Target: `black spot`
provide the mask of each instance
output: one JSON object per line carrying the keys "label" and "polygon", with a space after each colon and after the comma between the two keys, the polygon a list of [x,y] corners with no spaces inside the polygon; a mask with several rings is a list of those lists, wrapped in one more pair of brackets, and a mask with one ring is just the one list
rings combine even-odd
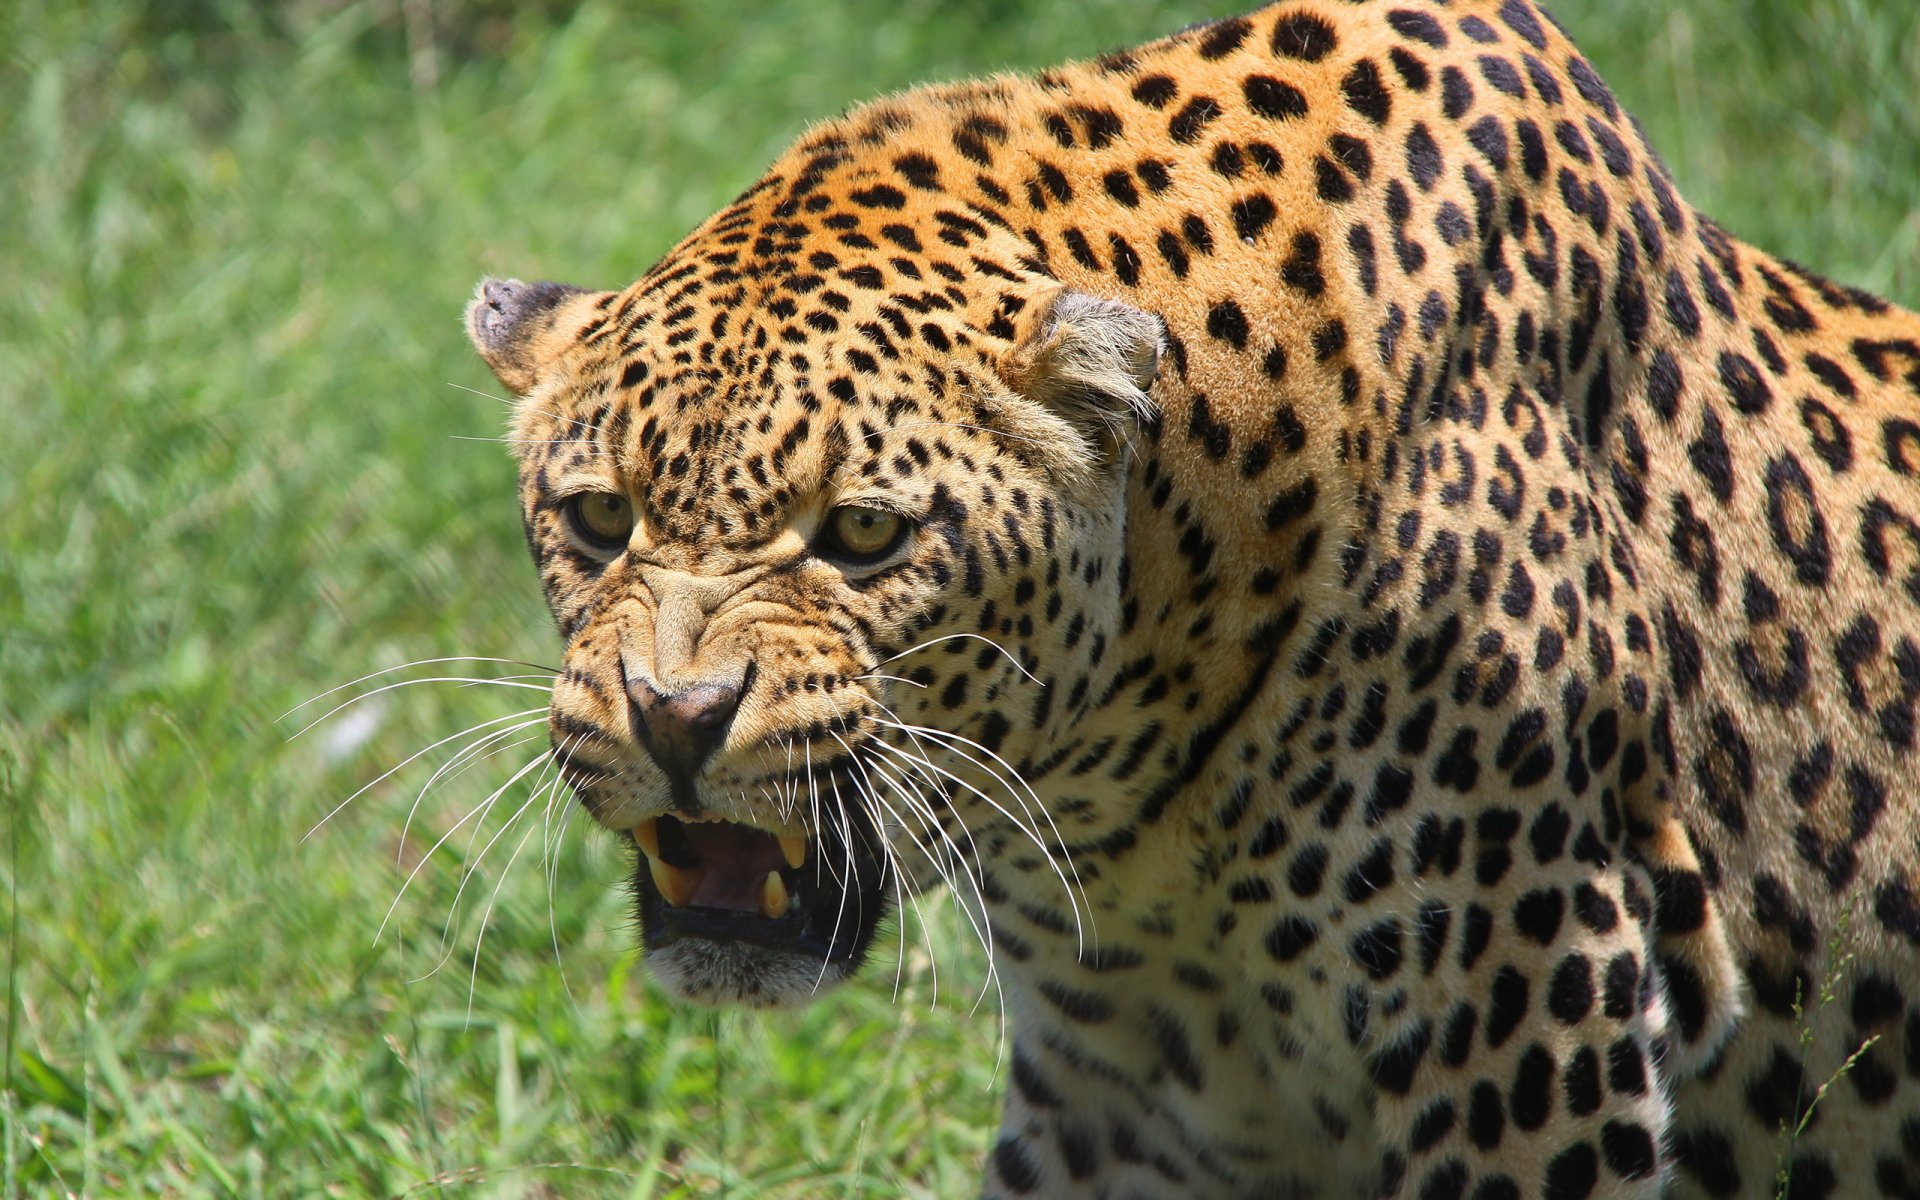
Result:
{"label": "black spot", "polygon": [[1734,352],[1723,351],[1718,358],[1719,376],[1736,410],[1747,415],[1756,415],[1765,411],[1772,401],[1771,390],[1752,361]]}
{"label": "black spot", "polygon": [[1514,904],[1513,918],[1516,929],[1524,936],[1542,945],[1551,944],[1559,929],[1565,909],[1565,895],[1559,888],[1549,887],[1530,891]]}
{"label": "black spot", "polygon": [[1618,107],[1610,91],[1588,63],[1576,54],[1569,57],[1568,68],[1577,89],[1586,100],[1600,107],[1610,119],[1617,120],[1619,115]]}
{"label": "black spot", "polygon": [[1270,504],[1266,513],[1266,523],[1269,531],[1276,531],[1305,517],[1312,512],[1317,500],[1317,483],[1315,477],[1309,476],[1298,484],[1279,493]]}
{"label": "black spot", "polygon": [[1284,16],[1276,22],[1271,39],[1273,50],[1281,55],[1309,62],[1319,62],[1337,47],[1337,40],[1332,26],[1322,18],[1311,14],[1298,13]]}
{"label": "black spot", "polygon": [[1344,78],[1341,86],[1343,95],[1348,106],[1377,126],[1386,123],[1391,111],[1391,99],[1384,86],[1378,69],[1371,59],[1362,59],[1353,66]]}
{"label": "black spot", "polygon": [[1475,1084],[1470,1095],[1467,1129],[1469,1138],[1476,1147],[1484,1151],[1490,1151],[1498,1148],[1503,1138],[1506,1120],[1503,1100],[1497,1087],[1491,1083],[1483,1080]]}
{"label": "black spot", "polygon": [[1463,970],[1471,970],[1490,943],[1493,924],[1492,913],[1481,905],[1474,903],[1468,905],[1463,922],[1463,931],[1458,958]]}
{"label": "black spot", "polygon": [[1397,72],[1408,87],[1418,92],[1424,92],[1430,85],[1430,74],[1425,63],[1403,48],[1395,47],[1388,54]]}
{"label": "black spot", "polygon": [[1144,77],[1137,81],[1132,90],[1133,98],[1153,109],[1162,109],[1178,95],[1178,88],[1175,80],[1165,74],[1152,74]]}
{"label": "black spot", "polygon": [[1404,38],[1420,42],[1434,48],[1444,48],[1448,43],[1448,38],[1441,24],[1427,13],[1401,9],[1390,11],[1387,18],[1392,28]]}
{"label": "black spot", "polygon": [[1833,410],[1809,395],[1801,400],[1800,411],[1803,426],[1807,429],[1815,451],[1833,473],[1841,473],[1850,469],[1853,457],[1850,434]]}
{"label": "black spot", "polygon": [[1520,1056],[1508,1098],[1509,1112],[1514,1125],[1522,1130],[1533,1131],[1542,1128],[1551,1116],[1555,1067],[1552,1055],[1537,1042],[1528,1046]]}
{"label": "black spot", "polygon": [[1590,1046],[1582,1045],[1570,1056],[1562,1076],[1562,1092],[1569,1111],[1576,1116],[1588,1116],[1599,1110],[1603,1098],[1598,1056]]}
{"label": "black spot", "polygon": [[1059,1108],[1064,1102],[1060,1094],[1047,1082],[1029,1057],[1016,1048],[1012,1060],[1012,1079],[1016,1088],[1030,1105],[1041,1108]]}
{"label": "black spot", "polygon": [[1575,886],[1573,897],[1573,912],[1577,920],[1590,931],[1604,934],[1616,927],[1619,920],[1618,907],[1611,898],[1586,881]]}
{"label": "black spot", "polygon": [[[1671,936],[1694,932],[1704,925],[1708,913],[1706,884],[1699,872],[1674,868],[1658,870],[1655,879],[1655,924],[1661,934]],[[1738,776],[1743,770],[1751,788],[1751,756],[1742,738],[1737,748],[1727,751],[1725,768]],[[1717,721],[1714,725],[1715,736],[1721,736],[1730,731],[1730,721],[1723,726]]]}
{"label": "black spot", "polygon": [[1184,278],[1190,270],[1190,258],[1179,236],[1168,230],[1162,230],[1155,245],[1165,262],[1176,278]]}
{"label": "black spot", "polygon": [[1580,1142],[1559,1153],[1548,1163],[1542,1200],[1584,1200],[1591,1195],[1598,1179],[1598,1156],[1590,1143]]}
{"label": "black spot", "polygon": [[1114,1013],[1113,1005],[1104,997],[1094,993],[1073,989],[1051,981],[1042,981],[1038,987],[1039,993],[1069,1019],[1079,1024],[1096,1024],[1110,1019]]}
{"label": "black spot", "polygon": [[1442,1062],[1449,1066],[1458,1067],[1466,1061],[1471,1052],[1477,1021],[1477,1013],[1472,1004],[1463,1001],[1456,1004],[1450,1012],[1438,1051]]}
{"label": "black spot", "polygon": [[1833,1167],[1823,1155],[1810,1153],[1795,1155],[1788,1168],[1788,1181],[1781,1194],[1786,1196],[1799,1197],[1803,1200],[1825,1200],[1834,1193],[1838,1182]]}
{"label": "black spot", "polygon": [[1256,193],[1239,199],[1232,207],[1231,214],[1236,232],[1244,243],[1252,241],[1271,223],[1277,214],[1277,210],[1272,200],[1263,193]]}
{"label": "black spot", "polygon": [[895,159],[894,165],[910,185],[922,190],[937,191],[940,187],[938,164],[931,158],[921,153],[907,153]]}
{"label": "black spot", "polygon": [[1018,1194],[1029,1194],[1037,1189],[1041,1180],[1040,1168],[1024,1141],[1011,1137],[1004,1137],[996,1145],[993,1158],[996,1171],[1009,1189]]}
{"label": "black spot", "polygon": [[906,206],[906,196],[900,190],[889,185],[882,184],[851,192],[849,197],[853,202],[863,207],[896,210]]}
{"label": "black spot", "polygon": [[1122,283],[1129,287],[1138,284],[1140,259],[1136,251],[1118,233],[1109,233],[1109,248],[1115,273]]}
{"label": "black spot", "polygon": [[1203,59],[1216,60],[1224,57],[1240,47],[1251,30],[1251,24],[1245,18],[1235,17],[1216,22],[1209,30],[1198,49],[1199,54]]}
{"label": "black spot", "polygon": [[1418,186],[1424,191],[1431,190],[1443,170],[1444,159],[1440,148],[1425,123],[1416,123],[1406,136],[1406,158],[1408,168]]}
{"label": "black spot", "polygon": [[1182,219],[1181,227],[1184,238],[1191,247],[1203,256],[1213,254],[1214,246],[1211,232],[1206,223],[1199,215],[1190,213]]}
{"label": "black spot", "polygon": [[1609,1120],[1603,1127],[1601,1139],[1603,1152],[1609,1169],[1615,1174],[1628,1179],[1644,1178],[1653,1174],[1657,1164],[1657,1156],[1653,1139],[1647,1130],[1640,1124]]}
{"label": "black spot", "polygon": [[1294,236],[1289,256],[1281,268],[1282,279],[1290,286],[1311,297],[1319,297],[1325,291],[1325,280],[1321,270],[1321,243],[1314,233],[1302,231]]}
{"label": "black spot", "polygon": [[1500,11],[1502,22],[1517,33],[1536,49],[1545,49],[1547,44],[1545,33],[1535,18],[1529,5],[1523,0],[1503,0]]}
{"label": "black spot", "polygon": [[1499,34],[1485,21],[1476,15],[1464,15],[1459,20],[1459,28],[1472,40],[1481,44],[1492,44],[1498,42]]}
{"label": "black spot", "polygon": [[1349,903],[1364,904],[1382,889],[1391,885],[1395,876],[1393,863],[1395,846],[1391,840],[1383,838],[1376,842],[1369,854],[1348,872],[1343,883],[1343,895]]}
{"label": "black spot", "polygon": [[1481,55],[1478,59],[1481,76],[1497,90],[1511,97],[1522,99],[1526,97],[1526,87],[1518,72],[1508,60],[1494,55]]}
{"label": "black spot", "polygon": [[1198,1092],[1204,1089],[1204,1074],[1186,1033],[1185,1027],[1176,1016],[1150,1004],[1148,1011],[1149,1021],[1160,1044],[1162,1063],[1170,1074],[1191,1091]]}
{"label": "black spot", "polygon": [[[1275,343],[1262,358],[1262,372],[1269,379],[1277,381],[1285,377],[1288,357],[1285,348]],[[1304,443],[1304,431],[1302,427],[1302,440]],[[1296,419],[1295,425],[1299,426]],[[1293,451],[1297,452],[1298,446]]]}
{"label": "black spot", "polygon": [[1529,1007],[1530,989],[1526,978],[1513,966],[1503,966],[1496,974],[1492,984],[1485,1027],[1486,1044],[1491,1048],[1497,1048],[1506,1041],[1525,1019]]}
{"label": "black spot", "polygon": [[1510,151],[1508,136],[1504,126],[1495,116],[1485,116],[1468,128],[1467,133],[1468,140],[1496,171],[1503,171],[1508,167]]}
{"label": "black spot", "polygon": [[1593,1006],[1595,996],[1591,965],[1585,954],[1571,953],[1561,960],[1554,973],[1548,992],[1547,1008],[1562,1024],[1573,1025],[1584,1019]]}
{"label": "black spot", "polygon": [[1322,155],[1315,158],[1316,194],[1323,200],[1334,203],[1343,203],[1352,199],[1354,192],[1351,180],[1330,160]]}
{"label": "black spot", "polygon": [[1647,384],[1649,400],[1657,415],[1665,422],[1671,423],[1677,415],[1679,398],[1683,383],[1681,371],[1677,361],[1669,351],[1662,349],[1656,353],[1649,365]]}
{"label": "black spot", "polygon": [[1423,1060],[1432,1040],[1431,1026],[1423,1021],[1373,1057],[1369,1065],[1374,1082],[1380,1087],[1395,1095],[1406,1095],[1411,1089],[1414,1075]]}
{"label": "black spot", "polygon": [[1831,556],[1826,523],[1810,479],[1795,455],[1787,452],[1768,463],[1765,480],[1768,520],[1776,548],[1794,564],[1796,577],[1801,583],[1811,587],[1825,587],[1831,570]]}
{"label": "black spot", "polygon": [[1671,1139],[1672,1152],[1681,1169],[1691,1175],[1708,1195],[1719,1198],[1732,1197],[1740,1194],[1742,1181],[1737,1164],[1738,1159],[1733,1145],[1725,1135],[1711,1128],[1695,1128],[1675,1132]]}
{"label": "black spot", "polygon": [[1291,962],[1315,943],[1318,937],[1318,929],[1310,922],[1297,916],[1288,916],[1279,921],[1267,934],[1265,943],[1268,953],[1279,962]]}
{"label": "black spot", "polygon": [[1293,119],[1304,117],[1309,110],[1305,94],[1292,85],[1266,75],[1253,75],[1246,78],[1243,84],[1243,93],[1250,109],[1258,115],[1271,119]]}
{"label": "black spot", "polygon": [[1244,313],[1235,300],[1226,299],[1213,306],[1208,312],[1207,329],[1210,336],[1227,342],[1237,349],[1244,349],[1248,335],[1248,324]]}
{"label": "black spot", "polygon": [[1397,972],[1403,960],[1403,931],[1398,919],[1389,919],[1363,930],[1351,939],[1349,951],[1355,963],[1375,981],[1383,981]]}
{"label": "black spot", "polygon": [[1210,97],[1198,96],[1190,100],[1170,121],[1169,133],[1177,143],[1189,145],[1197,141],[1205,127],[1221,114],[1220,105]]}
{"label": "black spot", "polygon": [[1446,66],[1442,72],[1442,110],[1449,119],[1458,120],[1472,108],[1474,101],[1473,88],[1463,72],[1454,66]]}
{"label": "black spot", "polygon": [[1665,288],[1665,303],[1668,320],[1682,335],[1690,339],[1698,337],[1701,329],[1701,317],[1697,306],[1682,274],[1677,270],[1669,270]]}
{"label": "black spot", "polygon": [[1900,986],[1892,980],[1880,975],[1868,975],[1855,981],[1851,1000],[1850,1011],[1854,1023],[1868,1032],[1898,1019],[1905,1007],[1905,998]]}
{"label": "black spot", "polygon": [[1324,846],[1314,844],[1303,849],[1291,863],[1288,873],[1288,885],[1295,895],[1304,898],[1316,895],[1322,886],[1330,855]]}
{"label": "black spot", "polygon": [[1431,974],[1438,964],[1451,924],[1452,909],[1444,902],[1429,900],[1421,905],[1415,916],[1415,932],[1422,973]]}
{"label": "black spot", "polygon": [[1810,352],[1804,356],[1803,360],[1808,369],[1829,389],[1845,399],[1854,399],[1857,393],[1855,384],[1844,368],[1821,354]]}
{"label": "black spot", "polygon": [[1347,346],[1347,334],[1345,324],[1336,318],[1316,330],[1311,338],[1316,361],[1324,363],[1340,354]]}
{"label": "black spot", "polygon": [[1415,1120],[1409,1137],[1410,1147],[1416,1155],[1431,1149],[1453,1129],[1457,1116],[1453,1100],[1443,1096],[1429,1105]]}
{"label": "black spot", "polygon": [[1688,446],[1689,461],[1718,501],[1725,505],[1731,498],[1734,486],[1731,455],[1720,419],[1711,408],[1703,412],[1700,434]]}
{"label": "black spot", "polygon": [[1607,1085],[1613,1091],[1624,1095],[1639,1096],[1646,1094],[1648,1085],[1644,1055],[1632,1035],[1626,1035],[1615,1041],[1608,1049]]}

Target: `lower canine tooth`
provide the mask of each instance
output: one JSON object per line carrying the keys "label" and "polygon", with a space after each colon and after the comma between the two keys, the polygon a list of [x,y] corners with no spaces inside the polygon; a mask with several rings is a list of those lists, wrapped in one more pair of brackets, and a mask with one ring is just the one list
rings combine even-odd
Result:
{"label": "lower canine tooth", "polygon": [[785,860],[790,868],[797,869],[805,863],[807,851],[807,839],[805,835],[791,834],[778,835],[779,844]]}
{"label": "lower canine tooth", "polygon": [[658,860],[660,853],[657,819],[649,819],[632,828],[631,835],[634,841],[649,858]]}
{"label": "lower canine tooth", "polygon": [[760,905],[761,915],[771,918],[785,917],[790,907],[790,897],[783,879],[778,871],[768,873],[763,883]]}
{"label": "lower canine tooth", "polygon": [[653,883],[671,907],[683,907],[691,899],[701,880],[700,869],[679,868],[649,855],[648,864]]}

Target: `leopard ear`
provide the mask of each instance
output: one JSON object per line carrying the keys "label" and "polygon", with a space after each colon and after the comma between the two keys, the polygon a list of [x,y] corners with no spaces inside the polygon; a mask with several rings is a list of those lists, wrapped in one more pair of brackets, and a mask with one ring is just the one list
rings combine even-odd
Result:
{"label": "leopard ear", "polygon": [[563,283],[483,279],[466,311],[466,329],[475,348],[504,386],[522,397],[534,388],[544,367],[575,341],[590,318],[591,302],[596,303],[605,295]]}
{"label": "leopard ear", "polygon": [[1016,392],[1058,414],[1081,431],[1110,446],[1123,440],[1133,422],[1152,419],[1158,412],[1149,394],[1165,344],[1164,324],[1159,317],[1126,304],[1059,287],[1029,307],[1022,333],[1004,364],[1003,375]]}

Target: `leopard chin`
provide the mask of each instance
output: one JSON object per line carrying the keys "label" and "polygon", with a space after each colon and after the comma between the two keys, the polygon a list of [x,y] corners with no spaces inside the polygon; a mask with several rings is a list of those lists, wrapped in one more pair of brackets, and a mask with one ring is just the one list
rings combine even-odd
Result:
{"label": "leopard chin", "polygon": [[766,1008],[800,1006],[853,975],[864,962],[884,917],[888,914],[895,872],[875,830],[849,816],[847,829],[824,824],[813,835],[682,813],[648,818],[630,831],[638,852],[632,881],[647,963],[666,991],[686,1001]]}

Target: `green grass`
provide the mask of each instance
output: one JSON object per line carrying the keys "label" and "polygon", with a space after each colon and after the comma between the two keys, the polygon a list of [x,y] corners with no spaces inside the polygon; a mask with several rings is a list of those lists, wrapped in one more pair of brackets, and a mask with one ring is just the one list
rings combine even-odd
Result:
{"label": "green grass", "polygon": [[[1096,52],[1229,9],[1221,3],[787,3],[509,4],[504,0],[299,0],[284,4],[14,1],[0,14],[0,650],[0,890],[10,895],[0,1196],[964,1196],[995,1119],[997,1028],[992,1003],[971,1009],[982,967],[950,920],[934,920],[943,986],[937,1004],[917,933],[898,1001],[886,969],[800,1015],[719,1018],[666,1005],[637,968],[614,842],[571,822],[544,870],[538,829],[511,871],[498,844],[456,905],[460,873],[478,857],[461,834],[433,856],[374,938],[412,863],[518,765],[504,753],[436,789],[401,835],[426,769],[408,770],[305,836],[332,806],[419,746],[539,698],[501,689],[422,685],[370,701],[364,724],[330,724],[295,740],[282,712],[335,685],[397,662],[465,652],[551,662],[557,650],[520,542],[492,382],[466,352],[456,316],[475,278],[488,271],[617,286],[743,185],[807,121],[889,87]],[[1744,237],[1910,303],[1920,296],[1920,9],[1890,0],[1580,0],[1557,8],[1663,149],[1692,198]]]}

